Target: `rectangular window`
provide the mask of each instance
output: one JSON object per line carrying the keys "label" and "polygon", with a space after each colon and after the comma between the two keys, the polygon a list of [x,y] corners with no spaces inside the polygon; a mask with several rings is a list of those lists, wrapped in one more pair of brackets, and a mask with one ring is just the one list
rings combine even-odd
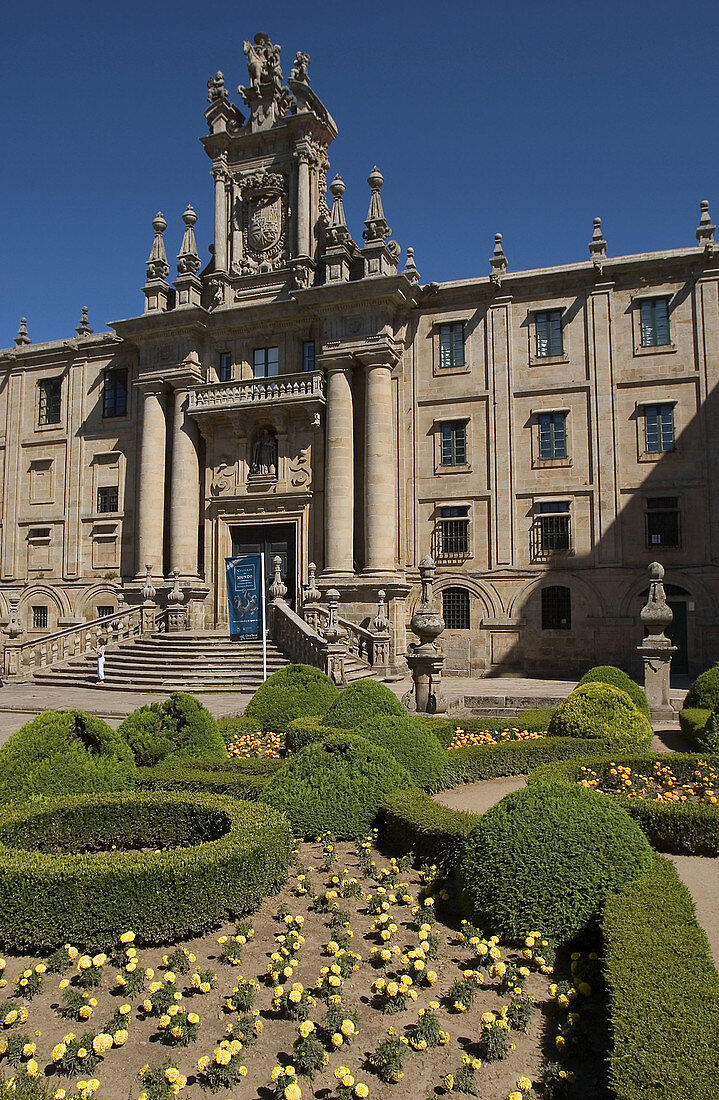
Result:
{"label": "rectangular window", "polygon": [[465,366],[465,322],[455,322],[439,325],[439,365],[441,369]]}
{"label": "rectangular window", "polygon": [[61,394],[62,380],[60,376],[49,378],[38,381],[39,395],[39,425],[59,424],[61,419]]}
{"label": "rectangular window", "polygon": [[656,453],[674,451],[674,409],[673,404],[645,405],[645,447],[646,453]]}
{"label": "rectangular window", "polygon": [[646,524],[647,548],[652,549],[660,547],[676,548],[680,546],[680,518],[679,501],[677,497],[656,497],[646,499]]}
{"label": "rectangular window", "polygon": [[469,551],[469,506],[450,506],[440,508],[439,533],[439,554],[444,555],[467,555]]}
{"label": "rectangular window", "polygon": [[441,466],[462,466],[467,464],[466,425],[466,421],[449,421],[442,424],[441,431]]}
{"label": "rectangular window", "polygon": [[36,605],[32,607],[33,619],[33,629],[37,630],[42,629],[47,629],[48,623],[48,609],[47,605]]}
{"label": "rectangular window", "polygon": [[127,415],[128,379],[127,368],[115,368],[105,372],[103,383],[103,418],[123,417]]}
{"label": "rectangular window", "polygon": [[254,349],[253,368],[253,373],[255,378],[269,377],[274,377],[278,375],[278,347]]}
{"label": "rectangular window", "polygon": [[111,606],[97,606],[97,618],[105,618],[110,616],[114,614],[114,608]]}
{"label": "rectangular window", "polygon": [[442,591],[442,610],[446,629],[470,629],[470,603],[468,590],[460,587],[450,587]]}
{"label": "rectangular window", "polygon": [[219,369],[218,373],[220,382],[228,382],[232,380],[232,355],[228,352],[224,352],[220,354],[219,361]]}
{"label": "rectangular window", "polygon": [[670,340],[668,306],[669,298],[662,297],[640,301],[640,310],[641,347],[647,347],[668,345]]}
{"label": "rectangular window", "polygon": [[533,523],[533,557],[537,558],[556,551],[567,551],[571,549],[571,528],[570,501],[565,501],[540,503]]}
{"label": "rectangular window", "polygon": [[99,487],[97,491],[97,513],[117,512],[119,504],[119,494],[117,486],[106,486],[104,487]]}
{"label": "rectangular window", "polygon": [[315,358],[315,343],[312,341],[304,341],[302,345],[302,371],[311,371],[315,370],[316,361]]}
{"label": "rectangular window", "polygon": [[541,358],[559,356],[563,355],[562,316],[562,311],[544,311],[535,313],[536,341],[536,357]]}
{"label": "rectangular window", "polygon": [[568,587],[556,585],[543,588],[541,594],[541,602],[542,630],[571,630],[571,592]]}
{"label": "rectangular window", "polygon": [[539,415],[539,456],[540,460],[561,459],[567,459],[566,429],[566,413],[545,413]]}

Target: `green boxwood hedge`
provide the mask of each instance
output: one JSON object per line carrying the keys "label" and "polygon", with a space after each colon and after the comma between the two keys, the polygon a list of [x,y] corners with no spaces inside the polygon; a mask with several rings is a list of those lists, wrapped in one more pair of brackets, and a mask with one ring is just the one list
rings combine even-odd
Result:
{"label": "green boxwood hedge", "polygon": [[455,729],[460,728],[467,733],[480,733],[485,731],[498,732],[508,729],[527,730],[531,732],[546,732],[551,718],[556,708],[541,708],[521,712],[517,717],[503,718],[482,718],[458,717],[450,719],[446,717],[414,716],[416,721],[420,721],[433,731],[445,748],[451,743]]}
{"label": "green boxwood hedge", "polygon": [[466,838],[480,819],[477,815],[445,807],[435,801],[423,791],[410,789],[395,791],[384,800],[380,808],[379,827],[382,839],[386,840],[395,854],[412,852],[420,861],[435,864],[443,875],[451,875],[456,870]]}
{"label": "green boxwood hedge", "polygon": [[261,796],[263,801],[288,815],[297,837],[314,838],[327,830],[340,838],[351,838],[364,835],[372,828],[381,802],[395,789],[413,786],[411,777],[386,749],[353,735],[335,736],[309,745],[288,760],[266,787]]}
{"label": "green boxwood hedge", "polygon": [[349,734],[354,731],[327,726],[322,716],[306,716],[292,720],[289,724],[285,739],[286,748],[288,753],[296,753],[307,745],[317,741],[322,741],[328,736]]}
{"label": "green boxwood hedge", "polygon": [[143,706],[131,713],[118,728],[118,733],[130,746],[138,765],[151,766],[165,759],[195,758],[201,756],[226,756],[226,748],[214,717],[194,696],[183,692],[174,692],[164,701]]}
{"label": "green boxwood hedge", "polygon": [[[670,803],[638,798],[629,799],[615,794],[592,791],[594,797],[611,802],[624,808],[640,827],[653,847],[659,851],[690,855],[719,856],[719,806],[703,803]],[[635,771],[649,775],[657,761],[670,765],[680,780],[689,779],[701,760],[719,770],[719,754],[622,754],[591,756],[540,767],[529,776],[528,783],[560,784],[574,788],[583,766],[599,772],[613,763],[629,766]]]}
{"label": "green boxwood hedge", "polygon": [[610,1085],[617,1100],[695,1100],[717,1096],[719,1087],[719,976],[713,963],[706,935],[696,920],[693,902],[671,862],[657,855],[641,877],[608,897],[603,915],[604,963],[610,1006],[610,1029],[614,1045],[609,1058]]}
{"label": "green boxwood hedge", "polygon": [[240,715],[227,716],[217,719],[217,725],[225,746],[229,745],[238,737],[248,734],[258,734],[262,733],[259,723],[251,718],[247,718],[244,714]]}
{"label": "green boxwood hedge", "polygon": [[215,759],[180,762],[169,761],[150,768],[138,768],[138,785],[145,790],[199,791],[208,794],[224,794],[235,798],[255,801],[284,762],[273,758],[247,758],[235,757],[224,761]]}
{"label": "green boxwood hedge", "polygon": [[0,750],[0,802],[21,801],[40,797],[128,789],[134,786],[136,770],[132,753],[120,734],[99,718],[79,711],[46,711],[14,732]]}
{"label": "green boxwood hedge", "polygon": [[624,691],[628,694],[634,704],[646,717],[650,719],[650,709],[645,691],[630,676],[618,667],[609,665],[601,665],[589,669],[580,679],[577,686],[581,686],[587,683],[596,682],[607,683]]}
{"label": "green boxwood hedge", "polygon": [[346,729],[353,729],[368,720],[385,715],[396,716],[407,716],[407,711],[391,690],[385,685],[373,679],[362,679],[354,682],[343,689],[335,703],[325,712],[324,717],[326,725]]}
{"label": "green boxwood hedge", "polygon": [[495,745],[469,746],[452,750],[447,755],[446,767],[431,788],[437,791],[451,788],[463,784],[512,775],[525,775],[543,764],[609,750],[610,745],[600,739],[587,739],[556,737],[545,737],[540,739],[500,743]]}
{"label": "green boxwood hedge", "polygon": [[[712,710],[701,708],[685,708],[679,712],[679,721],[682,732],[692,746],[701,749],[707,747],[705,741],[706,727],[712,714]],[[719,744],[713,748],[719,748]]]}
{"label": "green boxwood hedge", "polygon": [[433,784],[445,768],[447,761],[447,752],[426,723],[411,717],[388,716],[372,719],[355,728],[355,734],[387,749],[406,769],[418,787],[427,787]]}
{"label": "green boxwood hedge", "polygon": [[464,904],[473,922],[488,931],[515,940],[524,937],[534,928],[562,941],[582,931],[600,911],[607,894],[622,887],[651,865],[652,851],[642,832],[622,808],[598,799],[583,788],[536,784],[509,794],[484,814],[465,842],[460,864],[460,879]]}
{"label": "green boxwood hedge", "polygon": [[713,710],[719,708],[719,665],[715,665],[699,675],[690,688],[684,700],[684,708],[698,708]]}
{"label": "green boxwood hedge", "polygon": [[133,930],[142,942],[168,942],[207,930],[229,915],[242,913],[255,905],[284,879],[292,852],[292,835],[286,820],[267,806],[188,793],[108,793],[46,802],[30,808],[5,806],[0,811],[0,941],[20,952],[69,942],[90,947],[108,947],[126,930]]}
{"label": "green boxwood hedge", "polygon": [[293,719],[307,715],[323,715],[338,698],[338,689],[332,680],[322,671],[312,666],[300,664],[290,664],[274,672],[257,690],[245,709],[244,718],[258,723],[260,730],[284,733]]}
{"label": "green boxwood hedge", "polygon": [[557,736],[585,738],[589,737],[600,738],[619,747],[630,748],[648,748],[652,743],[653,731],[647,716],[640,712],[626,692],[607,683],[593,681],[577,687],[556,710],[549,725],[548,732],[550,736]]}

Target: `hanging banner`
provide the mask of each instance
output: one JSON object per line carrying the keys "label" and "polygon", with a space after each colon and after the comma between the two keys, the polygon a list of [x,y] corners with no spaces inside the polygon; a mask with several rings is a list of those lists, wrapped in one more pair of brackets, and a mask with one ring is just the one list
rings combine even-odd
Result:
{"label": "hanging banner", "polygon": [[260,639],[263,633],[262,626],[264,612],[263,601],[263,560],[261,554],[251,554],[226,559],[226,570],[230,636],[241,640],[249,638]]}

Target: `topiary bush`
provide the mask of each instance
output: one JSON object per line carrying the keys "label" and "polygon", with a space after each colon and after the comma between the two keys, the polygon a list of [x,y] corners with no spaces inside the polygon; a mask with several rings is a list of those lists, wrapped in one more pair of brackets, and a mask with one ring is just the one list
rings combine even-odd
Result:
{"label": "topiary bush", "polygon": [[388,715],[392,716],[407,717],[407,711],[391,690],[385,685],[373,679],[361,679],[352,683],[343,690],[334,704],[325,712],[324,719],[326,725],[346,729],[353,729],[370,719]]}
{"label": "topiary bush", "polygon": [[609,684],[598,682],[589,682],[576,688],[556,710],[549,723],[548,733],[550,737],[557,736],[587,738],[600,738],[612,745],[625,748],[650,747],[653,736],[653,730],[647,717],[639,711],[626,692]]}
{"label": "topiary bush", "polygon": [[292,851],[292,836],[286,819],[266,806],[194,793],[132,792],[103,794],[46,801],[34,807],[0,808],[0,939],[19,952],[68,942],[105,949],[129,928],[144,942],[168,942],[209,929],[221,920],[252,908],[284,879]]}
{"label": "topiary bush", "polygon": [[257,800],[272,777],[282,765],[282,760],[267,757],[261,758],[233,757],[225,760],[214,758],[206,760],[168,761],[152,767],[138,768],[138,785],[140,789],[151,790],[199,791],[208,794],[226,794],[238,799]]}
{"label": "topiary bush", "polygon": [[215,756],[226,757],[226,747],[216,721],[209,711],[192,695],[182,692],[173,692],[165,701],[144,706],[131,713],[119,726],[118,733],[130,746],[138,764],[145,766],[151,766],[163,760]]}
{"label": "topiary bush", "polygon": [[32,798],[127,789],[134,785],[136,770],[132,753],[119,733],[97,717],[73,710],[45,711],[12,734],[0,751],[0,802],[23,801]]}
{"label": "topiary bush", "polygon": [[323,716],[307,716],[291,720],[285,738],[285,745],[288,753],[296,753],[310,743],[323,740],[329,736],[349,733],[349,730],[326,726]]}
{"label": "topiary bush", "polygon": [[634,680],[618,667],[609,665],[591,667],[580,679],[578,687],[590,682],[607,683],[624,691],[628,694],[634,704],[646,717],[650,719],[650,709],[645,692]]}
{"label": "topiary bush", "polygon": [[[699,749],[707,748],[706,741],[707,727],[713,711],[702,708],[690,708],[686,707],[679,712],[679,721],[682,732],[692,746]],[[716,751],[719,746],[712,746],[712,750]]]}
{"label": "topiary bush", "polygon": [[460,865],[460,879],[467,912],[474,923],[501,936],[519,940],[535,928],[562,941],[580,932],[599,912],[609,892],[624,887],[651,865],[653,852],[640,829],[622,808],[606,802],[585,789],[537,784],[508,795],[485,813],[466,841]]}
{"label": "topiary bush", "polygon": [[395,789],[413,787],[412,778],[387,750],[355,735],[331,735],[326,740],[308,745],[288,761],[266,786],[260,798],[271,806],[286,813],[297,837],[313,838],[329,830],[341,839],[366,835],[373,825],[381,802]]}
{"label": "topiary bush", "polygon": [[227,716],[217,719],[217,727],[223,739],[225,746],[229,746],[235,739],[247,734],[256,734],[261,732],[258,722],[243,715],[234,715],[232,716]]}
{"label": "topiary bush", "polygon": [[690,688],[685,698],[683,706],[687,708],[702,708],[713,710],[719,708],[719,666],[715,665],[698,676]]}
{"label": "topiary bush", "polygon": [[245,710],[243,718],[256,722],[260,730],[284,733],[293,719],[308,715],[323,715],[338,698],[338,689],[332,680],[320,670],[312,666],[300,664],[289,664],[271,675],[256,691]]}
{"label": "topiary bush", "polygon": [[430,727],[421,721],[410,717],[387,716],[372,719],[355,728],[355,734],[387,749],[399,763],[404,766],[418,787],[427,787],[434,783],[442,772],[447,763],[447,753]]}

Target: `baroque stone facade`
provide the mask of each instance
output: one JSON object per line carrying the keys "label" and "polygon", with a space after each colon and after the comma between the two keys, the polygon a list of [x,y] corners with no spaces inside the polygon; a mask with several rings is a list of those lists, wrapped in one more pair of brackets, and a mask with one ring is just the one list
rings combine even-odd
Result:
{"label": "baroque stone facade", "polygon": [[378,168],[369,173],[369,208],[360,248],[345,223],[342,179],[325,180],[336,123],[309,84],[309,56],[300,52],[285,84],[278,47],[259,34],[245,45],[249,83],[239,88],[243,109],[231,100],[221,72],[209,80],[205,138],[214,188],[214,243],[204,268],[194,239],[195,211],[185,209],[174,281],[166,253],[167,220],[158,212],[147,268],[144,312],[96,335],[84,310],[74,338],[34,345],[23,320],[13,348],[0,352],[0,482],[2,489],[0,621],[17,620],[30,638],[141,601],[148,563],[158,598],[165,603],[177,573],[194,629],[227,623],[224,558],[244,550],[281,555],[291,602],[316,562],[320,590],[339,589],[342,616],[366,625],[384,589],[395,657],[406,652],[406,627],[420,595],[418,562],[431,550],[437,563],[436,591],[443,597],[448,674],[509,670],[562,675],[605,661],[637,670],[638,616],[646,594],[646,566],[658,557],[665,567],[677,668],[695,672],[713,661],[719,640],[719,508],[713,475],[719,450],[713,412],[719,378],[719,262],[707,203],[702,203],[696,245],[669,251],[612,258],[596,218],[586,262],[512,273],[498,233],[486,277],[423,285],[410,247],[402,257],[384,214]]}

